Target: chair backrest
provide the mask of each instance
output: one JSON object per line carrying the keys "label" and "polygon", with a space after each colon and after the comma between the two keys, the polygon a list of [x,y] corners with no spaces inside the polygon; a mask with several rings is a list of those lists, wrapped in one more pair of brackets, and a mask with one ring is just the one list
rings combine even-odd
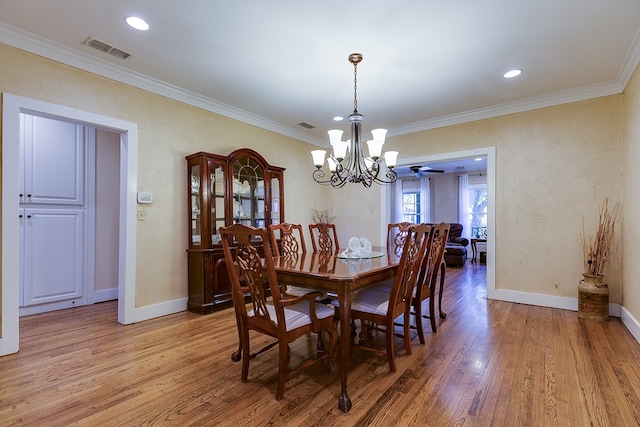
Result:
{"label": "chair backrest", "polygon": [[[281,295],[273,262],[273,256],[268,242],[269,236],[266,228],[257,228],[241,224],[236,224],[219,228],[226,263],[232,288],[233,301],[235,309],[241,321],[246,322],[248,314],[244,295],[249,295],[252,308],[252,318],[261,319],[266,329],[277,329],[277,325],[285,325],[284,318],[284,313],[279,303]],[[277,324],[271,319],[267,305],[266,289],[270,289],[273,304],[276,309]],[[260,246],[264,252],[264,261],[260,255]]]}
{"label": "chair backrest", "polygon": [[312,244],[314,252],[337,253],[339,250],[339,244],[335,224],[318,223],[316,224],[309,224],[309,230],[311,237]]}
{"label": "chair backrest", "polygon": [[463,225],[459,223],[449,223],[450,228],[449,233],[449,239],[458,238],[462,236],[463,229]]}
{"label": "chair backrest", "polygon": [[432,294],[426,291],[435,287],[436,281],[440,267],[443,261],[444,254],[449,235],[450,225],[442,222],[432,227],[432,234],[428,251],[420,270],[420,275],[417,286],[416,296],[423,299]]}
{"label": "chair backrest", "polygon": [[432,231],[432,226],[427,224],[411,225],[404,242],[401,259],[398,268],[392,287],[389,302],[389,313],[395,317],[406,310],[407,310],[412,300],[413,292],[419,277],[420,267],[424,261],[424,257],[428,248]]}
{"label": "chair backrest", "polygon": [[400,254],[403,248],[404,242],[409,232],[409,228],[415,224],[408,222],[402,222],[398,223],[392,223],[388,224],[387,237],[387,250],[395,252],[396,255]]}
{"label": "chair backrest", "polygon": [[306,248],[302,226],[299,224],[279,223],[281,224],[272,224],[268,226],[271,244],[272,244],[274,256],[284,256],[302,253],[302,254],[306,253]]}

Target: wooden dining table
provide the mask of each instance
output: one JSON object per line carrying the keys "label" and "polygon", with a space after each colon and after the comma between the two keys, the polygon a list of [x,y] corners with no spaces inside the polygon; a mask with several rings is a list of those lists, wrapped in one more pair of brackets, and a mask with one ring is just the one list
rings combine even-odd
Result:
{"label": "wooden dining table", "polygon": [[300,254],[294,257],[288,256],[275,257],[274,261],[276,273],[280,282],[293,285],[321,290],[336,295],[339,303],[340,329],[339,373],[341,378],[341,392],[338,402],[338,408],[344,412],[348,412],[353,406],[347,392],[347,379],[348,375],[351,325],[351,309],[352,297],[357,291],[394,276],[397,270],[400,260],[400,256],[393,253],[387,253],[386,248],[373,247],[374,253],[383,255],[370,258],[341,258],[339,254],[315,253]]}

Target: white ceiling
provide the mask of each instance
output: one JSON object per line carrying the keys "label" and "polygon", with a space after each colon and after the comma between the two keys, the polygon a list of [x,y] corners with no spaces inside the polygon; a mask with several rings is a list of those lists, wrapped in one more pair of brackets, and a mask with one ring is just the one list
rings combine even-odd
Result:
{"label": "white ceiling", "polygon": [[[4,43],[287,135],[316,144],[328,144],[326,130],[336,127],[348,130],[347,120],[338,126],[330,119],[337,114],[347,116],[353,111],[353,67],[346,59],[351,52],[363,53],[364,60],[358,67],[358,111],[365,116],[363,130],[386,126],[393,135],[621,92],[640,59],[640,0],[460,0],[456,1],[408,0],[295,1],[133,0],[0,0],[0,42]],[[82,44],[90,36],[134,55],[123,61]],[[129,28],[123,18],[129,15],[139,15],[152,26],[146,33]],[[511,68],[524,68],[522,76],[507,81],[501,75]],[[298,126],[301,121],[317,127],[311,131]]]}

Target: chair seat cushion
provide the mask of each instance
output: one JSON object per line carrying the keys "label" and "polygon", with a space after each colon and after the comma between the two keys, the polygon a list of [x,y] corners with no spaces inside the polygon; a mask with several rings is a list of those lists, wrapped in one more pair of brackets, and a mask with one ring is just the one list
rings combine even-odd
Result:
{"label": "chair seat cushion", "polygon": [[391,291],[395,279],[396,278],[392,277],[379,282],[370,289],[375,289],[379,291],[385,292],[389,294]]}
{"label": "chair seat cushion", "polygon": [[327,298],[326,294],[322,291],[309,288],[302,287],[290,285],[287,285],[286,292],[288,295],[300,297],[312,292],[322,292],[323,295],[316,297],[317,302]]}
{"label": "chair seat cushion", "polygon": [[352,300],[352,310],[383,315],[383,316],[387,314],[389,302],[390,292],[373,288],[368,288],[358,293],[357,297]]}
{"label": "chair seat cushion", "polygon": [[[309,314],[310,305],[308,301],[302,301],[285,308],[284,313],[287,331],[293,330],[299,327],[311,324],[311,318]],[[334,315],[335,310],[323,304],[315,304],[316,310],[316,315],[318,319],[323,319]],[[277,324],[276,310],[272,303],[267,303],[267,308],[272,321]],[[253,309],[246,314],[250,317],[253,316]]]}
{"label": "chair seat cushion", "polygon": [[450,255],[466,255],[467,253],[466,247],[457,245],[453,245],[449,244],[447,245],[446,246],[446,253]]}

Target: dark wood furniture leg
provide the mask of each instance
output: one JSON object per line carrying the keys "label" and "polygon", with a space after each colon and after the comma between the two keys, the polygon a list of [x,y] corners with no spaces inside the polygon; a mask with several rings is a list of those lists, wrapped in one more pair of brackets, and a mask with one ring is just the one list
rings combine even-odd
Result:
{"label": "dark wood furniture leg", "polygon": [[[439,299],[439,315],[441,319],[446,319],[446,313],[442,311],[442,302],[444,285],[446,268],[445,262],[442,262],[440,268],[440,278]],[[432,317],[433,315],[435,313],[432,313]]]}
{"label": "dark wood furniture leg", "polygon": [[232,353],[231,358],[232,361],[237,362],[241,360],[242,354],[242,336],[241,336],[239,320],[237,312],[236,312],[234,308],[234,313],[236,318],[236,322],[238,334],[238,349],[236,352]]}
{"label": "dark wood furniture leg", "polygon": [[343,288],[340,289],[338,297],[339,302],[340,324],[340,353],[339,357],[340,361],[341,393],[338,402],[338,408],[344,412],[349,412],[352,406],[352,403],[347,392],[347,380],[351,330],[351,291]]}

